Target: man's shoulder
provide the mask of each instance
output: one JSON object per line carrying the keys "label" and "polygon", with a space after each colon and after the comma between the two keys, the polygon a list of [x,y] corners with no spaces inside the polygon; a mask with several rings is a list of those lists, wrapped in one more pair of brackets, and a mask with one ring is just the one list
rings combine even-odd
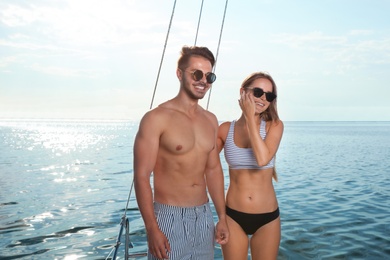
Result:
{"label": "man's shoulder", "polygon": [[141,120],[141,125],[146,127],[155,128],[155,130],[159,130],[158,129],[162,131],[167,128],[170,128],[171,125],[176,123],[177,121],[181,122],[183,121],[182,114],[173,108],[169,107],[170,106],[159,105],[159,106],[145,113]]}
{"label": "man's shoulder", "polygon": [[204,115],[211,119],[211,120],[216,121],[217,121],[217,118],[215,114],[208,110],[204,109],[203,110]]}
{"label": "man's shoulder", "polygon": [[144,118],[151,118],[158,117],[158,118],[165,115],[168,115],[173,112],[171,110],[170,108],[164,105],[160,105],[152,109],[145,113]]}
{"label": "man's shoulder", "polygon": [[157,107],[145,113],[140,122],[141,128],[142,126],[146,127],[145,126],[154,128],[161,124],[165,122],[165,115],[164,117],[165,112],[158,107]]}

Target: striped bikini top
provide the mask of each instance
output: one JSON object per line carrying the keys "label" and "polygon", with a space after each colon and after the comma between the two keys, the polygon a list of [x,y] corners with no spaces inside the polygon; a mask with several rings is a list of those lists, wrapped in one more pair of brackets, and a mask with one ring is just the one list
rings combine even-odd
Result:
{"label": "striped bikini top", "polygon": [[[264,169],[273,168],[274,166],[275,157],[272,158],[268,164],[262,167],[258,165],[254,156],[252,148],[243,148],[237,147],[234,142],[234,138],[235,120],[231,122],[229,130],[224,147],[224,153],[225,157],[230,169]],[[261,120],[260,127],[260,137],[264,140],[266,136],[266,122],[263,120]]]}

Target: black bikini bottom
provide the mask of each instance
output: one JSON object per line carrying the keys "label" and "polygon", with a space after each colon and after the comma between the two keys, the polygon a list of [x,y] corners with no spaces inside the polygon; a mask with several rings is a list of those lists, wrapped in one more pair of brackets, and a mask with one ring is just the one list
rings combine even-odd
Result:
{"label": "black bikini bottom", "polygon": [[274,220],[279,217],[280,213],[279,212],[279,208],[272,212],[256,214],[248,213],[237,211],[226,206],[226,214],[230,217],[237,223],[239,224],[246,234],[251,235],[255,233],[259,228],[268,223]]}

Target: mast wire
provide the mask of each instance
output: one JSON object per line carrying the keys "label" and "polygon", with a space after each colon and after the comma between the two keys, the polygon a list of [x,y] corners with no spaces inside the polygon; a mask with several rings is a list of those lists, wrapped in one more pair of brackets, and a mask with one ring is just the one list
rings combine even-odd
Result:
{"label": "mast wire", "polygon": [[[225,5],[224,13],[222,22],[220,32],[219,40],[216,54],[215,65],[213,69],[213,72],[215,72],[217,64],[217,63],[219,52],[221,41],[222,35],[224,24],[227,8],[228,4],[228,0],[226,0]],[[210,88],[208,97],[206,109],[208,110],[209,106],[210,99],[212,90],[212,88]]]}
{"label": "mast wire", "polygon": [[204,0],[202,0],[201,5],[199,16],[198,21],[197,29],[195,39],[194,46],[196,46],[197,42],[198,34],[200,26],[200,24],[202,13]]}
{"label": "mast wire", "polygon": [[171,16],[169,25],[166,37],[165,42],[161,59],[159,67],[157,76],[153,93],[151,101],[150,108],[148,109],[152,109],[155,95],[157,87],[160,74],[164,58],[167,44],[171,27],[173,18],[174,17],[174,13],[176,5],[176,0],[174,2],[174,3]]}

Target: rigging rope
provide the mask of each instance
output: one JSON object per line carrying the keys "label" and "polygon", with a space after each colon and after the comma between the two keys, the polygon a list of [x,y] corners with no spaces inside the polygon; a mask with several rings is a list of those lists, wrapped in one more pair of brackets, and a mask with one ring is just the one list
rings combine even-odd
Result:
{"label": "rigging rope", "polygon": [[197,39],[199,30],[200,24],[202,13],[204,0],[202,0],[201,5],[200,11],[199,15],[197,28],[195,40],[194,45],[195,47],[197,43]]}
{"label": "rigging rope", "polygon": [[[225,5],[224,13],[222,22],[221,27],[219,39],[216,55],[215,61],[215,65],[213,69],[213,72],[215,72],[217,64],[218,57],[219,51],[222,35],[223,29],[226,13],[227,8],[228,4],[228,0],[226,0]],[[212,89],[213,88],[210,88],[208,97],[206,109],[208,110],[210,100]]]}
{"label": "rigging rope", "polygon": [[[134,179],[133,179],[128,196],[128,197],[125,209],[124,208],[124,213],[121,219],[121,224],[120,222],[121,227],[117,238],[115,246],[112,249],[108,255],[106,259],[107,260],[112,253],[113,253],[113,258],[111,259],[115,260],[120,244],[121,244],[120,239],[122,235],[123,229],[126,229],[126,232],[128,232],[129,226],[129,222],[127,218],[126,217],[127,210],[129,203],[132,191],[134,184]],[[175,9],[176,5],[176,0],[174,2],[174,3],[171,16],[169,25],[166,37],[162,55],[156,80],[150,106],[150,110],[152,108],[155,95],[158,83],[159,76],[160,74],[163,61],[167,44],[168,39],[171,27]],[[126,260],[128,259],[128,246],[132,247],[131,241],[127,236],[126,238],[125,245],[125,252]],[[126,234],[126,236],[130,235]]]}
{"label": "rigging rope", "polygon": [[155,95],[156,89],[157,89],[158,81],[161,70],[162,65],[165,53],[166,48],[169,35],[171,27],[174,14],[176,4],[176,0],[174,2],[174,3],[172,12],[171,17],[165,42],[161,59],[157,76],[154,89],[150,106],[150,110],[152,108]]}

